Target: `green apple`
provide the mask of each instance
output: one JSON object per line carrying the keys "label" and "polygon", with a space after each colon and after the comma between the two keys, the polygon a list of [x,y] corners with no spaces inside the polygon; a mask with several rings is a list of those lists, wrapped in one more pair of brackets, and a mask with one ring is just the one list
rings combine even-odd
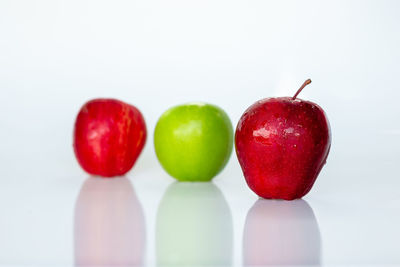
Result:
{"label": "green apple", "polygon": [[166,191],[158,207],[156,222],[156,257],[158,266],[232,266],[233,239],[233,226],[231,213],[228,205],[221,191],[212,183],[187,183],[175,182],[170,185]]}
{"label": "green apple", "polygon": [[231,122],[227,114],[220,108],[214,105],[202,103],[191,103],[174,107],[168,110],[162,115],[158,121],[155,129],[154,138],[155,152],[163,168],[172,176],[181,181],[209,181],[222,170],[228,161],[232,151],[233,141],[233,130]]}

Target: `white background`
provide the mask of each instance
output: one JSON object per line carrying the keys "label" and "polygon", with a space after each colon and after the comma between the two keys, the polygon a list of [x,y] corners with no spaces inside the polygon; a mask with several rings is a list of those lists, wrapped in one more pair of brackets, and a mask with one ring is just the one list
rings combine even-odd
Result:
{"label": "white background", "polygon": [[[6,265],[74,265],[74,224],[75,204],[82,186],[88,175],[81,170],[74,157],[72,147],[72,130],[75,117],[81,105],[88,100],[97,97],[114,97],[135,105],[144,113],[148,130],[148,140],[142,155],[128,175],[143,209],[146,230],[145,261],[149,266],[155,264],[155,224],[158,206],[167,187],[173,180],[162,170],[155,157],[152,141],[154,126],[162,112],[173,105],[194,101],[204,101],[219,105],[229,114],[234,127],[245,109],[254,102],[265,97],[292,95],[307,77],[314,81],[298,97],[316,102],[326,111],[331,125],[333,140],[330,156],[312,191],[304,198],[314,212],[321,236],[321,263],[329,265],[367,264],[371,265],[400,264],[398,241],[400,237],[400,185],[398,169],[400,146],[400,108],[398,104],[400,68],[400,1],[190,1],[74,1],[50,0],[46,1],[0,0],[0,263]],[[257,198],[246,186],[234,152],[228,165],[214,180],[229,205],[233,220],[233,264],[242,265],[242,241],[246,214]]]}

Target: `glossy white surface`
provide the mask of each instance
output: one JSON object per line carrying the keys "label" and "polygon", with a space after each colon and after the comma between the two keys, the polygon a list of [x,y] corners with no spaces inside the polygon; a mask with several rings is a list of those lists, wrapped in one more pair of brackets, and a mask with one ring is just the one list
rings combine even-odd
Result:
{"label": "glossy white surface", "polygon": [[[80,264],[142,263],[149,266],[186,259],[189,263],[231,264],[235,266],[246,264],[312,263],[330,266],[343,265],[399,265],[400,215],[399,171],[400,151],[399,100],[400,52],[399,15],[400,1],[192,1],[181,0],[163,1],[23,1],[2,0],[0,7],[0,264],[7,266],[72,266]],[[205,101],[219,105],[229,114],[234,126],[247,106],[264,97],[292,95],[303,81],[310,77],[314,81],[298,96],[318,103],[328,114],[333,136],[330,156],[313,189],[303,200],[288,202],[260,200],[247,188],[234,153],[223,172],[216,177],[213,184],[190,185],[190,195],[161,169],[153,152],[152,135],[157,118],[170,106],[185,102]],[[72,127],[77,112],[84,101],[97,97],[114,97],[136,105],[144,114],[150,136],[142,155],[127,177],[113,180],[92,179],[79,168],[72,151]],[[172,248],[186,257],[170,252]]]}

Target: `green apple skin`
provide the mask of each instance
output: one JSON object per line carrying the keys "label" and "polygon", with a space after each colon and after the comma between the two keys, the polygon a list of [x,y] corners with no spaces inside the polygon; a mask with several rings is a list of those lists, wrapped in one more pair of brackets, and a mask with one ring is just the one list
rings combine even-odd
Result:
{"label": "green apple skin", "polygon": [[156,126],[154,136],[154,144],[157,157],[164,169],[173,177],[180,181],[209,181],[222,170],[228,161],[232,151],[233,143],[233,128],[230,120],[227,114],[220,108],[214,105],[203,103],[191,103],[170,108],[159,119]]}

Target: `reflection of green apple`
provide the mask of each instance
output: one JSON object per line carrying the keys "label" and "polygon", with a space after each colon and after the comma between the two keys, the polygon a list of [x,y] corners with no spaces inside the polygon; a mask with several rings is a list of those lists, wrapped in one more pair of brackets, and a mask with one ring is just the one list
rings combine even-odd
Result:
{"label": "reflection of green apple", "polygon": [[220,108],[209,104],[198,103],[194,104],[187,104],[174,107],[166,111],[160,118],[155,128],[154,139],[155,150],[158,158],[164,169],[172,176],[181,181],[209,181],[223,169],[229,158],[232,150],[233,142],[233,129],[229,118],[225,112]]}
{"label": "reflection of green apple", "polygon": [[232,262],[232,246],[233,232],[232,219],[229,207],[224,197],[219,189],[212,183],[183,183],[175,182],[168,187],[160,204],[157,212],[156,229],[156,248],[157,264],[160,266],[230,266]]}

